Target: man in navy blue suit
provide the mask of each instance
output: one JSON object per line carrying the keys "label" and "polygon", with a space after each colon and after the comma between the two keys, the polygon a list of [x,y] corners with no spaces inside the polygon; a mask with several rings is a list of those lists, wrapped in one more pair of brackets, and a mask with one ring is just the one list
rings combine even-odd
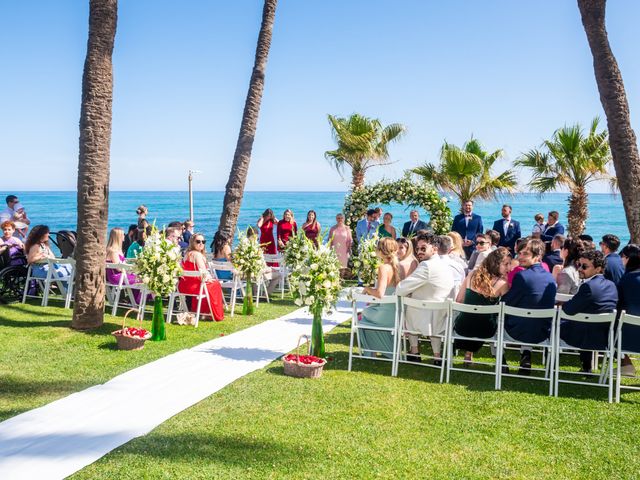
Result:
{"label": "man in navy blue suit", "polygon": [[483,225],[481,216],[473,213],[473,207],[474,205],[472,200],[466,200],[462,206],[462,213],[455,216],[452,225],[452,230],[460,234],[463,240],[463,248],[468,259],[470,257],[475,245],[475,239],[477,234],[483,234]]}
{"label": "man in navy blue suit", "polygon": [[402,233],[402,237],[407,238],[411,236],[415,236],[419,230],[427,230],[428,226],[425,222],[419,219],[419,214],[417,210],[412,210],[410,213],[410,221],[406,222],[403,226]]}
{"label": "man in navy blue suit", "polygon": [[549,267],[549,271],[552,272],[555,265],[561,265],[565,262],[561,256],[561,251],[564,245],[566,238],[562,234],[558,234],[553,237],[551,244],[551,252],[547,254],[543,257],[543,262]]}
{"label": "man in navy blue suit", "polygon": [[[602,252],[596,251],[586,251],[581,254],[577,263],[579,275],[583,282],[578,291],[570,300],[563,304],[562,310],[571,316],[580,313],[608,313],[615,310],[618,302],[618,292],[616,286],[612,281],[605,279],[603,274],[606,260]],[[608,345],[609,323],[595,323],[587,324],[563,319],[560,329],[560,337],[570,345],[579,348],[591,350],[604,350]],[[582,364],[582,372],[591,373],[591,367],[592,351],[580,351],[580,357]]]}
{"label": "man in navy blue suit", "polygon": [[551,242],[554,236],[558,234],[564,234],[565,230],[563,225],[559,223],[559,213],[556,211],[552,211],[548,213],[548,219],[547,224],[545,224],[543,232],[541,234],[541,240],[545,242]]}
{"label": "man in navy blue suit", "polygon": [[506,204],[502,206],[502,211],[501,213],[503,218],[494,222],[493,229],[500,234],[500,240],[498,246],[508,248],[513,255],[515,252],[515,247],[517,240],[521,238],[520,222],[511,219],[512,207]]}
{"label": "man in navy blue suit", "polygon": [[624,274],[625,270],[621,257],[616,253],[620,245],[620,239],[616,236],[611,234],[607,234],[602,237],[602,241],[600,243],[600,248],[606,259],[606,264],[604,272],[604,278],[612,281],[617,285]]}
{"label": "man in navy blue suit", "polygon": [[[539,309],[549,309],[554,307],[556,292],[556,284],[552,275],[541,266],[541,259],[546,247],[540,239],[530,239],[518,253],[518,259],[520,266],[526,268],[514,276],[511,288],[502,298],[506,305],[520,308]],[[512,338],[526,343],[539,343],[549,338],[552,319],[532,319],[508,315],[505,319],[505,329]],[[529,375],[531,366],[531,349],[524,347],[521,353],[519,374]]]}

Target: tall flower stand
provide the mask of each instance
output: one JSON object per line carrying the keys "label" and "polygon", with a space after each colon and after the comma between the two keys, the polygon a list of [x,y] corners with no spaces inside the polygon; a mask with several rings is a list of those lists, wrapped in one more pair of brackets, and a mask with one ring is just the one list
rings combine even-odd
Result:
{"label": "tall flower stand", "polygon": [[253,300],[253,287],[252,283],[251,278],[247,278],[244,297],[243,301],[242,314],[245,315],[253,315],[255,312],[255,308]]}
{"label": "tall flower stand", "polygon": [[156,295],[154,301],[154,306],[153,310],[151,340],[154,341],[162,341],[166,340],[165,324],[164,319],[162,308],[162,298],[160,295]]}
{"label": "tall flower stand", "polygon": [[312,310],[313,316],[310,354],[317,357],[324,358],[325,356],[325,347],[323,330],[322,323],[322,307],[317,307]]}

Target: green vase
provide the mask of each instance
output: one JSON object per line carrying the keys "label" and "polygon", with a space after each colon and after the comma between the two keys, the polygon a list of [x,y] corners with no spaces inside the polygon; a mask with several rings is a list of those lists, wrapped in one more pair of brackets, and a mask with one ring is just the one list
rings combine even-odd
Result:
{"label": "green vase", "polygon": [[243,301],[242,315],[253,315],[255,310],[253,299],[253,289],[252,282],[249,277],[246,282],[245,293]]}
{"label": "green vase", "polygon": [[312,328],[311,343],[311,354],[318,357],[323,358],[325,357],[325,350],[324,337],[322,323],[322,307],[317,307],[312,310],[313,316]]}
{"label": "green vase", "polygon": [[154,304],[152,322],[152,332],[151,341],[162,341],[166,340],[165,323],[163,314],[162,297],[157,294],[154,300]]}

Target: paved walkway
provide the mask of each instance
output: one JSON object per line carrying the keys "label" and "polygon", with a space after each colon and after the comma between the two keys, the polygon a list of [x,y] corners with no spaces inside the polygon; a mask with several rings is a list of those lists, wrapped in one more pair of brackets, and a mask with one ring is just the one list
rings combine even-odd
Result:
{"label": "paved walkway", "polygon": [[[299,336],[311,332],[311,316],[302,308],[287,315],[173,354],[120,375],[102,385],[95,386],[27,412],[0,423],[0,479],[60,479],[72,474],[136,437],[144,435],[168,419],[212,394],[241,377],[264,367],[296,346]],[[333,314],[324,318],[324,329],[326,333],[350,317],[350,307],[341,303]]]}

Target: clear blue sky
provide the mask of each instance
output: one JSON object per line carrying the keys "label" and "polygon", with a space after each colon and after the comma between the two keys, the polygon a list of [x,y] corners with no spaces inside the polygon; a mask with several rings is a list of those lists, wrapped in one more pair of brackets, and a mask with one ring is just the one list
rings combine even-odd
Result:
{"label": "clear blue sky", "polygon": [[[455,0],[279,0],[261,112],[247,186],[249,190],[345,190],[348,186],[323,158],[323,151],[333,148],[326,113],[345,115],[355,112],[380,118],[384,123],[399,122],[408,126],[408,135],[391,150],[393,166],[370,170],[370,179],[399,177],[403,170],[436,158],[443,140],[460,144],[473,134],[489,149],[504,148],[509,161],[536,145],[564,123],[588,123],[597,114],[604,119],[593,74],[592,61],[575,0],[485,1]],[[224,190],[235,147],[261,19],[262,0],[211,1],[121,0],[114,58],[115,86],[114,90],[111,181],[112,190],[185,190],[188,168],[203,170],[194,183],[199,190]],[[0,180],[0,190],[74,190],[76,184],[81,78],[87,39],[88,0],[4,1],[0,5],[0,156],[4,167]],[[610,0],[606,17],[610,40],[624,77],[635,131],[640,134],[640,64],[638,60],[640,1]]]}

